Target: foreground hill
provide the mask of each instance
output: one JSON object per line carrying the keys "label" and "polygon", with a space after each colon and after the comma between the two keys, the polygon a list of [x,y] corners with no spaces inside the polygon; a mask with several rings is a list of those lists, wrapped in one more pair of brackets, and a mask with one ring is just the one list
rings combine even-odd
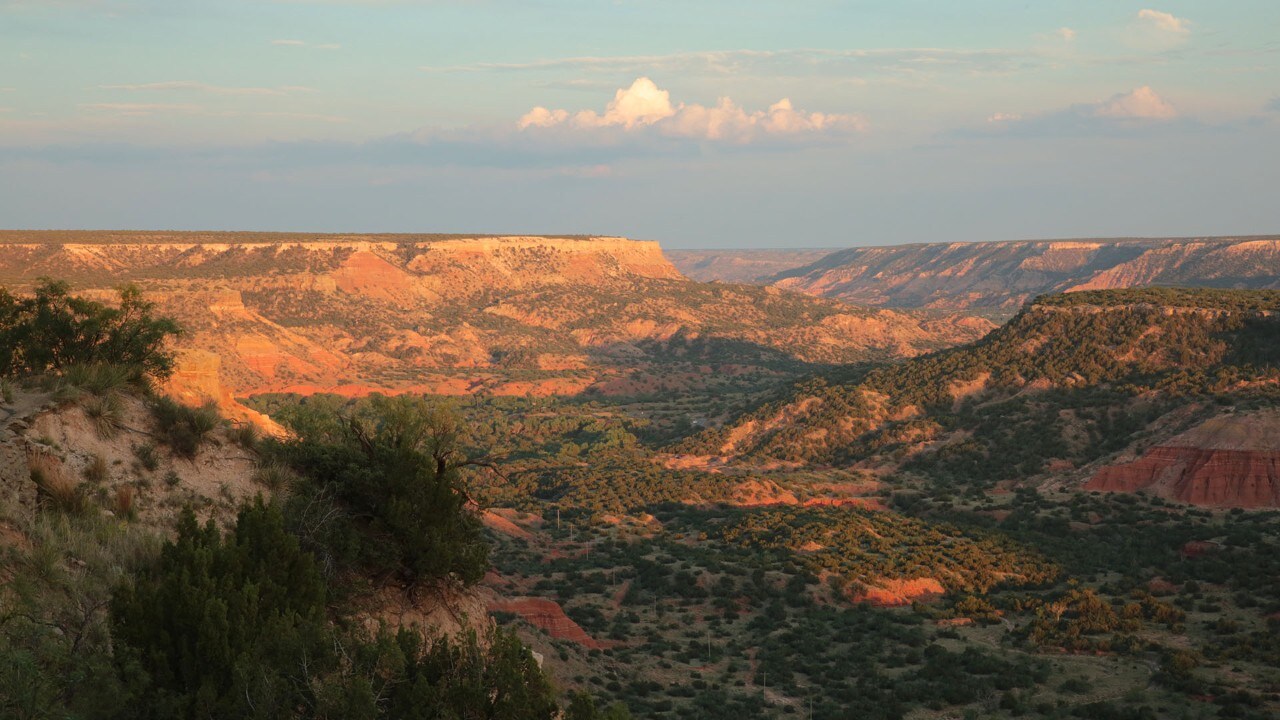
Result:
{"label": "foreground hill", "polygon": [[0,283],[22,288],[43,275],[57,275],[83,292],[134,282],[188,330],[180,342],[197,367],[179,366],[179,375],[216,373],[234,393],[332,391],[355,396],[379,389],[458,394],[481,392],[522,395],[575,394],[589,389],[625,395],[767,371],[780,364],[835,363],[910,355],[978,337],[991,327],[983,321],[954,322],[894,311],[867,309],[762,287],[696,283],[683,277],[663,256],[657,244],[610,237],[321,236],[224,233],[7,233],[0,240]]}
{"label": "foreground hill", "polygon": [[883,247],[857,247],[830,253],[805,266],[788,269],[762,281],[787,289],[864,304],[897,308],[930,308],[951,310],[1013,312],[1031,298],[1044,293],[1149,286],[1201,286],[1231,288],[1280,288],[1280,238],[1247,238],[1081,240],[918,244]]}
{"label": "foreground hill", "polygon": [[[1002,482],[1067,475],[1125,450],[1136,455],[1141,447],[1219,415],[1216,428],[1181,436],[1169,445],[1183,449],[1177,468],[1156,458],[1128,471],[1103,473],[1091,486],[1098,489],[1152,489],[1182,501],[1227,506],[1280,505],[1275,469],[1280,446],[1277,423],[1255,416],[1253,409],[1273,405],[1280,387],[1280,292],[1152,289],[1087,292],[1041,297],[997,331],[974,344],[872,370],[860,369],[799,383],[788,395],[682,445],[681,452],[717,456],[736,462],[851,465],[920,477],[944,486],[980,489]],[[1237,437],[1238,471],[1186,459],[1185,450],[1200,441],[1225,458],[1216,438]]]}

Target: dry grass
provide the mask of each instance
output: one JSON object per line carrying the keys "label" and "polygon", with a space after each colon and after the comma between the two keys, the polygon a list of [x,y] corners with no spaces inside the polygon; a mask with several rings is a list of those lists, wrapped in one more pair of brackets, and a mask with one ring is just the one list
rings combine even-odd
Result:
{"label": "dry grass", "polygon": [[136,495],[133,487],[129,485],[122,485],[117,488],[113,497],[112,508],[117,517],[129,519],[135,519],[137,510],[135,506]]}
{"label": "dry grass", "polygon": [[87,507],[84,495],[78,482],[67,475],[61,460],[49,454],[38,454],[29,461],[29,468],[31,479],[37,486],[42,506],[70,514],[82,514]]}
{"label": "dry grass", "polygon": [[109,467],[107,461],[100,455],[94,455],[92,459],[86,466],[84,470],[84,475],[86,480],[92,483],[101,483],[106,481],[109,477]]}

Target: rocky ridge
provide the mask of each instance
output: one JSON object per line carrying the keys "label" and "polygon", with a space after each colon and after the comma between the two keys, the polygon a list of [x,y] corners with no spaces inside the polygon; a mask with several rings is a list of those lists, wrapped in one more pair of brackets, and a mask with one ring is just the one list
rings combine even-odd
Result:
{"label": "rocky ridge", "polygon": [[[1028,300],[1043,293],[1165,285],[1200,286],[1231,288],[1280,288],[1280,237],[1224,237],[1220,238],[1124,239],[953,243],[935,243],[851,248],[827,253],[808,264],[780,269],[775,275],[750,280],[813,295],[837,298],[859,304],[898,308],[928,308],[952,311],[981,311],[1000,314],[1011,314]],[[735,263],[733,251],[717,251],[714,257],[690,257],[679,262],[702,271],[701,279],[728,279],[740,266],[763,267],[769,263],[767,251],[741,251]],[[787,265],[794,257],[788,251],[778,251],[772,262]]]}

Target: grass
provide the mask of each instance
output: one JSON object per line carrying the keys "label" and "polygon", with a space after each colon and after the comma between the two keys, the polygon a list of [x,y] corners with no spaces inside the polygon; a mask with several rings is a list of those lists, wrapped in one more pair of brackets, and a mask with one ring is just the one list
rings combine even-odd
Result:
{"label": "grass", "polygon": [[61,461],[51,455],[40,454],[29,460],[29,470],[32,481],[36,484],[42,506],[72,515],[83,514],[87,507],[86,499],[78,483],[66,473]]}
{"label": "grass", "polygon": [[92,483],[101,483],[106,481],[109,476],[109,468],[105,459],[100,455],[94,455],[89,464],[85,467],[84,472],[85,479]]}
{"label": "grass", "polygon": [[134,488],[129,485],[122,485],[117,487],[113,498],[112,507],[113,511],[117,517],[131,520],[136,517],[135,499],[136,499]]}
{"label": "grass", "polygon": [[155,471],[159,465],[159,458],[155,444],[147,443],[140,445],[133,446],[133,452],[140,467],[149,472]]}
{"label": "grass", "polygon": [[229,438],[235,443],[246,450],[252,452],[257,452],[260,441],[260,435],[257,427],[251,423],[246,422],[235,425],[229,432]]}
{"label": "grass", "polygon": [[12,383],[7,379],[0,379],[0,398],[2,398],[5,403],[14,403],[14,391]]}
{"label": "grass", "polygon": [[85,394],[100,397],[131,387],[145,387],[146,383],[145,375],[141,368],[134,366],[102,363],[72,365],[65,368],[60,375],[45,379],[46,390],[51,390],[57,400],[65,402],[77,400]]}
{"label": "grass", "polygon": [[159,439],[171,448],[174,454],[189,460],[194,459],[203,445],[208,441],[213,430],[221,424],[222,420],[215,407],[211,402],[199,407],[187,406],[165,397],[154,399],[151,408]]}
{"label": "grass", "polygon": [[276,463],[271,463],[258,468],[253,477],[254,482],[264,486],[273,491],[277,491],[289,487],[297,477],[293,470],[282,464]]}
{"label": "grass", "polygon": [[91,397],[83,403],[83,408],[86,415],[93,423],[97,434],[101,439],[111,439],[117,435],[122,426],[123,405],[119,397],[115,392],[103,395]]}

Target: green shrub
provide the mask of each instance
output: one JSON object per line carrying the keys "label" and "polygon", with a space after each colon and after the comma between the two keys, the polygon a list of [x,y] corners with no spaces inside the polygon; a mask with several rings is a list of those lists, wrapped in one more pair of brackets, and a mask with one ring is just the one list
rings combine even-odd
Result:
{"label": "green shrub", "polygon": [[119,306],[111,307],[70,294],[67,283],[44,280],[29,297],[17,297],[0,288],[0,375],[24,375],[61,374],[73,365],[114,365],[138,368],[140,373],[164,378],[172,371],[173,355],[164,349],[166,340],[180,331],[173,319],[152,317],[154,305],[144,300],[138,287],[126,286],[119,289]]}
{"label": "green shrub", "polygon": [[187,459],[194,459],[212,431],[217,428],[222,421],[215,405],[208,403],[199,407],[187,406],[167,397],[158,397],[151,403],[151,410],[157,433],[157,437],[171,449],[174,454]]}
{"label": "green shrub", "polygon": [[99,439],[109,439],[115,437],[122,425],[123,407],[119,396],[112,393],[90,398],[83,403],[83,409],[86,415],[92,422]]}
{"label": "green shrub", "polygon": [[157,454],[155,445],[151,443],[133,446],[133,451],[139,465],[147,471],[155,471],[159,465],[159,458]]}

